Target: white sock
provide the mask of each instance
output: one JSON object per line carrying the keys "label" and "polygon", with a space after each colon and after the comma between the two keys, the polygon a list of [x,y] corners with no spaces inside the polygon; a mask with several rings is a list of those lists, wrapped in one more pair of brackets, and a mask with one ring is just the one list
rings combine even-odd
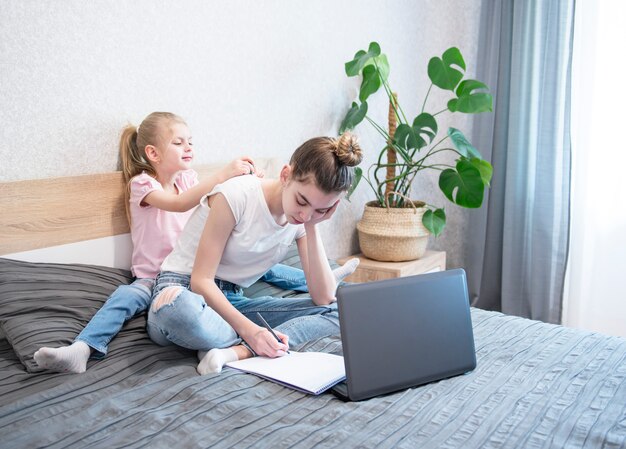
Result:
{"label": "white sock", "polygon": [[207,352],[205,351],[198,351],[198,358],[201,360],[197,367],[197,372],[201,375],[212,373],[220,373],[224,365],[229,362],[238,360],[238,356],[234,349],[230,348],[221,349],[215,348]]}
{"label": "white sock", "polygon": [[62,373],[82,373],[86,371],[86,365],[91,353],[91,348],[85,343],[81,341],[75,341],[72,345],[56,348],[43,347],[34,353],[34,359],[39,366],[46,369]]}
{"label": "white sock", "polygon": [[336,268],[333,272],[335,279],[338,284],[342,282],[344,278],[352,274],[356,269],[360,263],[360,259],[356,258],[352,258],[345,262],[343,266]]}

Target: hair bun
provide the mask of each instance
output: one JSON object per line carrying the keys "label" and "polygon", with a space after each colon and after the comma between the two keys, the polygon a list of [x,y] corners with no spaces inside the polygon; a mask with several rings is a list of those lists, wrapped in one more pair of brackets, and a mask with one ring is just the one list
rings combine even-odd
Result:
{"label": "hair bun", "polygon": [[341,163],[347,166],[356,166],[362,161],[362,151],[358,143],[357,137],[349,132],[344,132],[335,142],[335,148],[334,152]]}

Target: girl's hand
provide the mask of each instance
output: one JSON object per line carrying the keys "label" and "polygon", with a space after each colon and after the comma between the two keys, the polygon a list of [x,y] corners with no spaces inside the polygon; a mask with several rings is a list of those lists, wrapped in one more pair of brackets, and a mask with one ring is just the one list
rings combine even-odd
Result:
{"label": "girl's hand", "polygon": [[274,331],[278,337],[283,341],[280,344],[267,329],[257,326],[256,332],[244,340],[250,345],[257,355],[264,356],[272,358],[284,356],[288,350],[288,336],[278,331]]}
{"label": "girl's hand", "polygon": [[253,174],[257,176],[259,178],[264,178],[265,174],[264,170],[255,166],[254,165],[254,170]]}
{"label": "girl's hand", "polygon": [[309,221],[305,223],[305,227],[306,229],[307,225],[313,226],[317,224],[326,220],[330,219],[336,210],[340,200],[338,199],[333,205],[332,207],[328,209],[325,213],[321,214],[315,214]]}
{"label": "girl's hand", "polygon": [[243,156],[234,160],[230,162],[227,166],[220,170],[219,174],[223,181],[231,178],[237,176],[255,173],[255,164],[252,158],[247,156]]}

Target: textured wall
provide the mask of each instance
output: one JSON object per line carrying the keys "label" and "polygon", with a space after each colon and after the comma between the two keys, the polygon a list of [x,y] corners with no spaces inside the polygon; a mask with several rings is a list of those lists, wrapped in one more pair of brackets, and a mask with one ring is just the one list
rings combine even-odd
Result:
{"label": "textured wall", "polygon": [[[3,0],[0,4],[0,177],[2,181],[104,172],[116,169],[118,131],[128,122],[136,124],[152,110],[174,111],[188,120],[194,137],[198,163],[228,160],[241,154],[287,158],[299,143],[314,135],[334,135],[358,87],[355,80],[346,78],[342,66],[357,51],[376,39],[390,58],[392,87],[399,92],[405,111],[417,111],[428,86],[425,69],[429,57],[455,45],[461,48],[471,68],[476,49],[479,1],[454,0],[330,1],[301,2],[272,0],[260,2],[239,1],[156,1],[152,0],[84,2],[79,0],[25,2],[21,0]],[[355,227],[365,201],[372,196],[363,184],[351,203],[342,204],[332,222],[323,227],[328,254],[337,257],[358,251]],[[430,246],[448,250],[450,266],[463,265],[461,240],[467,212],[448,206],[449,225],[445,235]],[[366,152],[367,166],[384,143],[365,123],[357,129]],[[438,205],[445,204],[433,178],[416,183],[416,196]],[[370,104],[372,115],[384,123],[387,107],[381,94]]]}

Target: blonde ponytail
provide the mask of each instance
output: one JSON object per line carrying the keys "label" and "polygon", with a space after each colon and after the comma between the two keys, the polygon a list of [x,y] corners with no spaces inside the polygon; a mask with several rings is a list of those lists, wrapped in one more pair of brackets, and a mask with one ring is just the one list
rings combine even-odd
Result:
{"label": "blonde ponytail", "polygon": [[136,126],[129,125],[122,130],[119,148],[120,153],[121,167],[125,181],[128,185],[131,179],[144,171],[155,177],[156,173],[154,169],[145,156],[145,147],[140,150],[137,144],[138,135]]}

